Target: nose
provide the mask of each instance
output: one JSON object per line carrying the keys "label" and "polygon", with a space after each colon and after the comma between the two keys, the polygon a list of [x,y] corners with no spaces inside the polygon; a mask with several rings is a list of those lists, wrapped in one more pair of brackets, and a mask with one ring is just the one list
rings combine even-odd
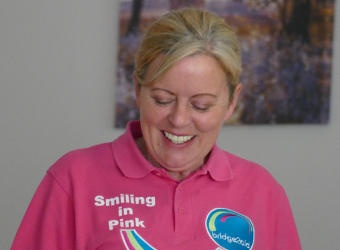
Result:
{"label": "nose", "polygon": [[176,103],[172,108],[168,118],[169,118],[170,123],[175,127],[183,127],[189,124],[190,120],[190,110],[187,105],[179,103]]}

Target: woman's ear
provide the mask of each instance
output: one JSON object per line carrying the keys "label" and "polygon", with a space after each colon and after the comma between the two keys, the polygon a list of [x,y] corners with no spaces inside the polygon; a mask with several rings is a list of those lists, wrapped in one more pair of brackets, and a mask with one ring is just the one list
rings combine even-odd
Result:
{"label": "woman's ear", "polygon": [[233,94],[231,101],[229,104],[229,106],[225,117],[225,121],[228,120],[234,111],[237,105],[239,96],[242,90],[242,85],[240,82],[236,87]]}

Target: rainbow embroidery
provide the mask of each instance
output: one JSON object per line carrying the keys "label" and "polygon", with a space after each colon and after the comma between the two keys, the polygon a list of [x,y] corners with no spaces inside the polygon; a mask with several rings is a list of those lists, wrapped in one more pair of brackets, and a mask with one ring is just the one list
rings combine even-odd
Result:
{"label": "rainbow embroidery", "polygon": [[121,236],[123,240],[125,246],[127,250],[155,250],[157,249],[153,247],[139,235],[135,229],[128,230],[122,229],[121,231],[120,229]]}

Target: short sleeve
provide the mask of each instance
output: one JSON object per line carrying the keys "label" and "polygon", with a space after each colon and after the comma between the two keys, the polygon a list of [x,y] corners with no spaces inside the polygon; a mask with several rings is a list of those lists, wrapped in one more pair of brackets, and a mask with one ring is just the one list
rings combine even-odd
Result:
{"label": "short sleeve", "polygon": [[274,228],[274,245],[272,249],[279,250],[283,249],[298,250],[302,249],[295,222],[289,201],[287,196],[284,190],[282,188],[282,192],[279,200],[278,201],[278,212],[276,215],[276,224]]}
{"label": "short sleeve", "polygon": [[72,203],[72,197],[70,197],[54,178],[51,174],[47,173],[38,187],[26,212],[15,237],[11,249],[14,250],[40,250],[47,249],[51,250],[58,249],[75,249],[75,230],[74,215]]}

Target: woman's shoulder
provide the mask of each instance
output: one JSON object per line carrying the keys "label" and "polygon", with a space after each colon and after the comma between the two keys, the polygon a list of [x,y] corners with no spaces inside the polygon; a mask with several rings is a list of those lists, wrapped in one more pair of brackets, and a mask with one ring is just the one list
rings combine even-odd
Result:
{"label": "woman's shoulder", "polygon": [[112,143],[108,143],[104,143],[90,146],[85,148],[81,148],[69,151],[63,155],[57,160],[55,164],[67,164],[71,163],[72,164],[80,162],[87,162],[93,160],[97,160],[102,158],[106,156],[107,154],[111,154],[111,147]]}
{"label": "woman's shoulder", "polygon": [[281,186],[268,168],[257,162],[235,154],[226,151],[222,151],[228,159],[230,166],[232,172],[235,178],[248,179],[252,180],[253,183],[262,183],[266,185],[276,186],[281,188]]}
{"label": "woman's shoulder", "polygon": [[69,151],[63,155],[48,169],[48,173],[49,173],[58,178],[66,176],[79,175],[83,172],[90,172],[102,165],[107,165],[108,163],[112,163],[112,143],[104,143],[90,146],[85,148],[81,148]]}

